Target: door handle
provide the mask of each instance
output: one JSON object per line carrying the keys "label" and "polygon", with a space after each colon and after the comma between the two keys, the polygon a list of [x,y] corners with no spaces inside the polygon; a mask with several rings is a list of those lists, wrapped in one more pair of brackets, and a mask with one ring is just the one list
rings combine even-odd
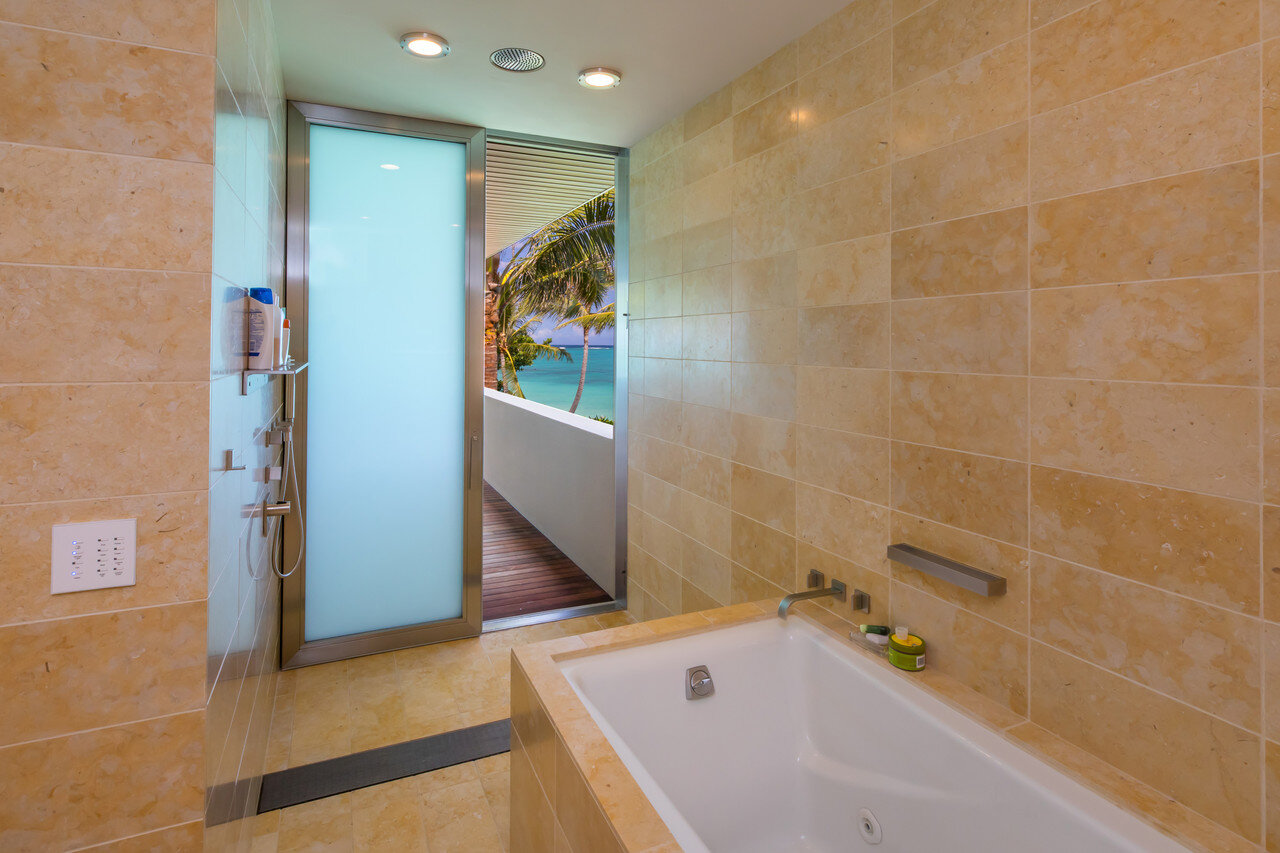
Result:
{"label": "door handle", "polygon": [[467,455],[467,488],[474,488],[476,484],[475,473],[475,463],[479,447],[480,433],[473,433],[468,444]]}

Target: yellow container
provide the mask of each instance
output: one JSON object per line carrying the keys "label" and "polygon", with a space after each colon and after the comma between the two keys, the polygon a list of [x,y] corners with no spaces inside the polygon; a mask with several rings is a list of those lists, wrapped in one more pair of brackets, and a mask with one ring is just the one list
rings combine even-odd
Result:
{"label": "yellow container", "polygon": [[889,637],[887,656],[889,662],[899,669],[915,672],[925,669],[925,641],[921,638],[908,632],[905,628],[897,628]]}

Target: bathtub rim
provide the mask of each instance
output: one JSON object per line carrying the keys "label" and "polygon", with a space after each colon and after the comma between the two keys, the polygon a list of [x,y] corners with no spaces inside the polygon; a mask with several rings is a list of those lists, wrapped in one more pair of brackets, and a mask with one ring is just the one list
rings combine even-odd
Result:
{"label": "bathtub rim", "polygon": [[[512,715],[513,751],[532,736],[540,713],[550,727],[557,765],[564,764],[578,776],[620,850],[630,853],[671,853],[682,849],[592,716],[560,665],[599,654],[665,641],[747,623],[776,618],[777,601],[765,600],[665,618],[512,648]],[[920,689],[1022,751],[1189,849],[1228,853],[1262,848],[1035,724],[1022,716],[935,670],[908,674],[895,669],[880,657],[848,641],[849,624],[816,602],[801,602],[789,618],[798,618],[835,637],[873,664]],[[528,695],[517,709],[517,678]],[[517,807],[514,785],[512,791],[513,832]],[[552,817],[558,821],[557,809],[552,807]]]}

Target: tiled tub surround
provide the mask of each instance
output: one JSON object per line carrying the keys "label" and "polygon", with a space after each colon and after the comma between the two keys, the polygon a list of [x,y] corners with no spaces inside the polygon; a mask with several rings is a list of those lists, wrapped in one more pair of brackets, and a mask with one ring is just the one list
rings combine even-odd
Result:
{"label": "tiled tub surround", "polygon": [[[530,851],[677,851],[681,848],[561,670],[564,663],[609,650],[639,647],[662,640],[764,620],[775,620],[776,601],[732,606],[514,648],[512,668],[511,853]],[[902,679],[952,708],[1193,850],[1240,851],[1257,849],[1252,844],[1034,724],[936,671],[904,674],[875,655],[847,642],[847,625],[822,608],[806,602],[793,609],[791,618],[806,621],[850,648],[850,652],[893,679]],[[679,671],[673,688],[679,691]]]}
{"label": "tiled tub surround", "polygon": [[[1280,421],[1280,3],[1268,0],[859,0],[633,147],[629,605],[641,620],[802,590],[809,568],[872,593],[872,621],[907,622],[931,643],[935,668],[1258,844],[1280,845],[1280,573]],[[886,561],[884,547],[901,540],[1008,577],[1008,595],[984,599]]]}

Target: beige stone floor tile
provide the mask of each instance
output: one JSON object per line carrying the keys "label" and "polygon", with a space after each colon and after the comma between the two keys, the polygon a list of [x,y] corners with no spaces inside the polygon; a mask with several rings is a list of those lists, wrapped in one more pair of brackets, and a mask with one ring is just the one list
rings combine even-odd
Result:
{"label": "beige stone floor tile", "polygon": [[[268,751],[268,770],[277,770],[502,719],[510,715],[510,651],[513,646],[586,633],[635,622],[626,610],[489,633],[478,637],[375,655],[283,672],[276,693]],[[507,766],[494,764],[490,772]]]}
{"label": "beige stone floor tile", "polygon": [[278,836],[275,832],[271,834],[252,838],[249,849],[249,853],[278,853],[279,848],[278,843]]}
{"label": "beige stone floor tile", "polygon": [[400,678],[400,689],[407,708],[420,712],[418,716],[422,718],[436,718],[455,715],[459,712],[450,684],[451,678],[443,673],[431,670],[413,671],[401,671]]}
{"label": "beige stone floor tile", "polygon": [[345,696],[338,695],[327,701],[316,697],[303,702],[299,701],[294,710],[294,722],[289,754],[290,767],[349,753],[351,749],[351,732],[350,709]]}
{"label": "beige stone floor tile", "polygon": [[[480,779],[504,848],[509,851],[510,847],[510,782],[509,763],[501,769],[494,772],[480,774]],[[472,763],[477,767],[488,758]],[[509,760],[509,753],[504,753],[501,757]]]}
{"label": "beige stone floor tile", "polygon": [[353,704],[351,715],[350,744],[354,753],[421,737],[405,713],[405,706],[402,694],[397,690],[387,695],[371,697]]}
{"label": "beige stone floor tile", "polygon": [[466,715],[480,710],[498,706],[509,706],[510,701],[509,680],[509,670],[507,679],[492,677],[482,677],[478,675],[456,681],[452,686],[454,699],[460,713]]}
{"label": "beige stone floor tile", "polygon": [[[248,845],[249,853],[277,853],[279,843],[280,811],[273,811],[253,816],[248,833]],[[211,849],[206,841],[205,850]]]}
{"label": "beige stone floor tile", "polygon": [[434,709],[406,703],[404,723],[405,730],[412,733],[410,739],[429,736],[455,730],[466,726],[462,721],[462,715],[456,712],[441,716],[433,716]]}
{"label": "beige stone floor tile", "polygon": [[505,680],[509,681],[510,675],[510,649],[488,652],[489,663],[491,668],[496,676]]}
{"label": "beige stone floor tile", "polygon": [[336,685],[344,684],[347,677],[348,661],[337,661],[302,668],[294,670],[294,690],[295,696],[332,689]]}
{"label": "beige stone floor tile", "polygon": [[387,679],[394,680],[397,674],[397,666],[394,652],[380,654],[361,657],[346,661],[347,682],[350,687],[372,681],[374,682]]}
{"label": "beige stone floor tile", "polygon": [[475,780],[447,788],[423,798],[422,802],[429,846],[432,853],[503,853],[502,840],[480,780]]}
{"label": "beige stone floor tile", "polygon": [[462,670],[475,665],[482,665],[486,662],[485,651],[477,638],[398,651],[394,655],[398,673],[421,671],[442,672],[446,673]]}
{"label": "beige stone floor tile", "polygon": [[468,762],[410,777],[420,798],[428,798],[433,797],[453,787],[474,782],[479,780],[479,775],[475,766],[476,762]]}
{"label": "beige stone floor tile", "polygon": [[509,773],[511,761],[509,752],[504,752],[490,757],[479,759],[473,763],[477,772],[482,777],[498,773]]}
{"label": "beige stone floor tile", "polygon": [[472,711],[461,713],[458,717],[459,724],[454,728],[462,728],[475,726],[508,718],[510,713],[509,704],[498,704],[480,707]]}
{"label": "beige stone floor tile", "polygon": [[428,846],[420,796],[414,778],[411,777],[355,791],[350,794],[354,848],[358,851],[396,851],[400,853],[426,853]]}
{"label": "beige stone floor tile", "polygon": [[350,684],[350,725],[352,750],[358,751],[397,742],[405,739],[404,722],[404,697],[400,683],[393,670],[391,675],[370,675],[360,676]]}
{"label": "beige stone floor tile", "polygon": [[340,853],[354,850],[353,824],[350,795],[344,794],[295,806],[281,811],[277,850],[281,853]]}

